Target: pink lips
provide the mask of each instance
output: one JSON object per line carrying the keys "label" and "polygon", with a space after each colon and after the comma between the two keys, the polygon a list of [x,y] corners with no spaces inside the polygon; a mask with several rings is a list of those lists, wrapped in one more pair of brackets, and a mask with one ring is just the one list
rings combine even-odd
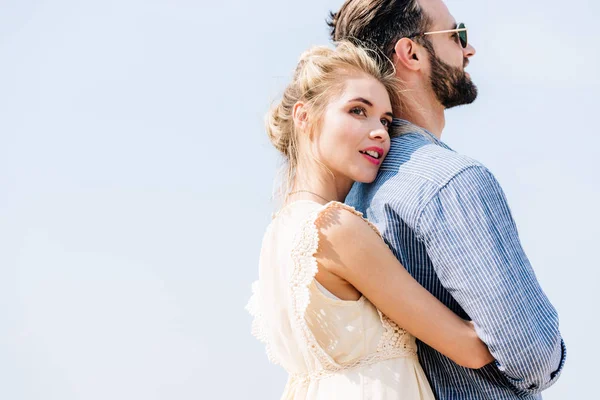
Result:
{"label": "pink lips", "polygon": [[370,147],[363,150],[362,149],[363,152],[370,151],[374,151],[378,153],[380,158],[376,159],[372,157],[365,153],[361,153],[368,161],[375,165],[380,165],[384,154],[384,149],[379,147]]}
{"label": "pink lips", "polygon": [[379,165],[380,164],[380,160],[376,159],[366,154],[363,154],[361,153],[367,160],[375,165]]}

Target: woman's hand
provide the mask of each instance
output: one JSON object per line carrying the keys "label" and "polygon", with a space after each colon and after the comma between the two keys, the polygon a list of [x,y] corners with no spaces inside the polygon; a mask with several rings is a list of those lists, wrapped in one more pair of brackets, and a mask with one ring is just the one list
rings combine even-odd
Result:
{"label": "woman's hand", "polygon": [[483,366],[482,364],[480,368],[496,360],[494,358],[492,355],[486,345],[481,340],[477,334],[474,321],[470,320],[464,320],[465,323],[472,331],[477,337],[478,340],[485,346],[486,346],[486,352],[484,352],[484,356],[482,360]]}

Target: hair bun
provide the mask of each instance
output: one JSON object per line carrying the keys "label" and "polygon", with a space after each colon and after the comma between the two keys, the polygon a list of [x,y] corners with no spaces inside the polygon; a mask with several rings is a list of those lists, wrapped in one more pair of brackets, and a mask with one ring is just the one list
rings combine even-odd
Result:
{"label": "hair bun", "polygon": [[265,116],[265,122],[267,134],[274,147],[285,156],[289,156],[288,152],[291,133],[290,129],[291,119],[289,115],[284,109],[282,102],[281,101],[272,106]]}

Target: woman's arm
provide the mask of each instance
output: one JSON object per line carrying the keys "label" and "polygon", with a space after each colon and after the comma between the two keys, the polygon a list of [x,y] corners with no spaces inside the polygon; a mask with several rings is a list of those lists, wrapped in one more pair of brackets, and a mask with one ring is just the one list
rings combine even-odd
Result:
{"label": "woman's arm", "polygon": [[346,210],[334,208],[327,211],[326,223],[319,227],[320,235],[319,249],[316,256],[319,266],[347,281],[363,294],[385,315],[419,339],[462,366],[475,369],[480,368],[494,360],[487,347],[478,337],[472,325],[455,314],[419,284],[404,268],[395,257],[386,244],[363,219]]}

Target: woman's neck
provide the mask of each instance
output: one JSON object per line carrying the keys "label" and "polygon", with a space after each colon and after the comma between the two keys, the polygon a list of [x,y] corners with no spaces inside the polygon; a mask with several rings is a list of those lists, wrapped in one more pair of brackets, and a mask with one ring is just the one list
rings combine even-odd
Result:
{"label": "woman's neck", "polygon": [[316,171],[306,173],[299,168],[297,171],[295,181],[289,196],[293,196],[288,200],[291,201],[301,199],[307,199],[316,201],[324,204],[330,201],[344,201],[352,186],[353,182],[349,179],[344,179],[336,178],[334,174],[326,171]]}

